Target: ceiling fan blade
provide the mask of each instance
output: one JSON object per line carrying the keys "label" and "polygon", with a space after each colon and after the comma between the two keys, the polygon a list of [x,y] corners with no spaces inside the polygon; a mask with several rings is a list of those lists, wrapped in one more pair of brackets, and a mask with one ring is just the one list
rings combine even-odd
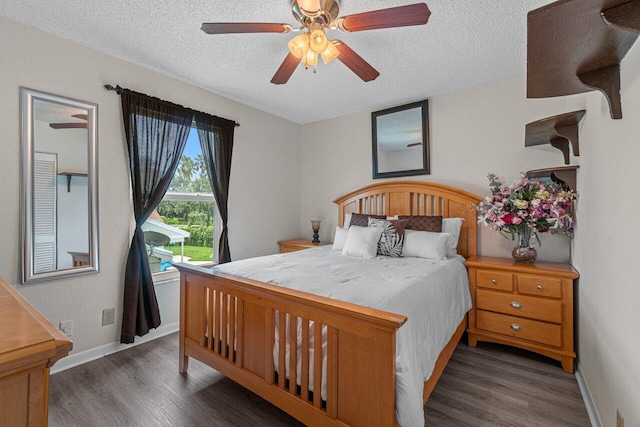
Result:
{"label": "ceiling fan blade", "polygon": [[378,29],[408,26],[423,25],[428,22],[431,13],[426,3],[417,3],[417,4],[402,6],[350,15],[339,18],[337,23],[338,27],[346,31],[353,32]]}
{"label": "ceiling fan blade", "polygon": [[87,129],[87,123],[50,123],[50,127],[54,129]]}
{"label": "ceiling fan blade", "polygon": [[87,114],[75,114],[70,117],[81,119],[83,120],[87,120],[88,118]]}
{"label": "ceiling fan blade", "polygon": [[297,67],[300,61],[297,57],[290,53],[289,53],[273,77],[271,83],[278,85],[287,83],[293,73]]}
{"label": "ceiling fan blade", "polygon": [[376,70],[353,50],[348,46],[339,40],[332,40],[339,52],[337,58],[363,80],[366,82],[374,80],[379,76],[379,72]]}
{"label": "ceiling fan blade", "polygon": [[208,34],[221,34],[244,33],[284,33],[288,32],[292,29],[288,24],[272,23],[202,23],[201,30]]}

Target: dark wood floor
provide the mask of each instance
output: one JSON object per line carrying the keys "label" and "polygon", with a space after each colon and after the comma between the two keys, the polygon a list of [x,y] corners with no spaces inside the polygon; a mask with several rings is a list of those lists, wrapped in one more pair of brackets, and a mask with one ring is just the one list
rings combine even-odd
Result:
{"label": "dark wood floor", "polygon": [[[191,359],[187,377],[177,373],[177,333],[168,336],[59,373],[52,376],[49,419],[51,427],[94,426],[291,426],[302,425],[275,407],[201,363]],[[474,349],[459,345],[425,408],[426,424],[430,426],[555,426],[589,426],[589,420],[574,376],[563,372],[555,362],[528,353],[502,346],[481,343]]]}

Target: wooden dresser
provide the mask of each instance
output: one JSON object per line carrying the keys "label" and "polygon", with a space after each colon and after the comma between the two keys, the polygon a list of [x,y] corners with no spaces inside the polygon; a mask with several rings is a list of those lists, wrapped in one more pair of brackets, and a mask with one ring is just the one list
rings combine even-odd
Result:
{"label": "wooden dresser", "polygon": [[298,239],[294,240],[278,241],[280,248],[280,253],[294,252],[314,247],[322,246],[326,245],[330,245],[332,243],[326,242],[312,243],[312,240]]}
{"label": "wooden dresser", "polygon": [[58,360],[67,355],[72,348],[72,342],[45,318],[14,289],[0,278],[0,425],[16,427],[27,426],[46,426],[48,421],[48,397],[49,369]]}
{"label": "wooden dresser", "polygon": [[469,272],[470,289],[474,306],[469,313],[468,337],[470,346],[475,347],[478,341],[487,341],[511,345],[539,353],[560,361],[564,370],[572,373],[575,356],[574,345],[573,292],[575,279],[580,277],[570,264],[539,262],[529,264],[517,263],[510,259],[479,256],[472,256],[466,262]]}

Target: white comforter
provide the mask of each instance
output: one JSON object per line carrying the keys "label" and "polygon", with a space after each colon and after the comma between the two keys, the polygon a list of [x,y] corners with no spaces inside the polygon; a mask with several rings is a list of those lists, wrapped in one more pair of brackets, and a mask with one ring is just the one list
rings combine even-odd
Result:
{"label": "white comforter", "polygon": [[345,256],[327,246],[291,253],[274,255],[237,261],[215,267],[219,271],[339,300],[405,315],[409,320],[397,331],[396,372],[396,418],[402,426],[424,426],[424,419],[422,397],[423,383],[431,376],[438,356],[471,306],[466,269],[460,256],[441,261],[416,258],[400,258],[380,257],[372,260]]}

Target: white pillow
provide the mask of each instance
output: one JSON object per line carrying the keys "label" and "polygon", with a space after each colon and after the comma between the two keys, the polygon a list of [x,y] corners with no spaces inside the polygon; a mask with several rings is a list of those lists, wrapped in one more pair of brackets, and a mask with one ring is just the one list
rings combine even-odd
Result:
{"label": "white pillow", "polygon": [[342,251],[343,248],[347,239],[348,233],[348,228],[342,228],[338,226],[337,225],[332,248],[332,250],[338,250]]}
{"label": "white pillow", "polygon": [[447,256],[451,257],[457,255],[457,249],[462,223],[465,220],[462,218],[444,218],[442,225],[442,233],[449,233],[450,235],[448,243]]}
{"label": "white pillow", "polygon": [[348,229],[350,226],[351,221],[352,217],[352,213],[346,213],[345,216],[343,224],[343,228]]}
{"label": "white pillow", "polygon": [[341,254],[345,255],[371,259],[376,258],[378,243],[382,234],[383,230],[381,227],[369,227],[351,226],[348,230],[348,235]]}
{"label": "white pillow", "polygon": [[402,257],[415,257],[433,259],[446,259],[448,242],[451,235],[448,233],[440,233],[405,229],[404,244],[402,251]]}

